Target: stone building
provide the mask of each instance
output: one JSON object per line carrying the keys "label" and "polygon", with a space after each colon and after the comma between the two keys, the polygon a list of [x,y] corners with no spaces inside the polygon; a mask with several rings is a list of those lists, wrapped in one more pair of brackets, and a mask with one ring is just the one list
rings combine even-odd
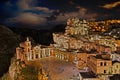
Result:
{"label": "stone building", "polygon": [[54,32],[53,36],[54,44],[55,42],[54,47],[56,47],[68,49],[79,49],[83,46],[83,42],[82,41],[77,39],[73,37],[67,36],[69,35],[59,34],[55,34]]}
{"label": "stone building", "polygon": [[118,53],[112,53],[110,58],[111,58],[112,61],[119,61],[120,63],[120,54]]}
{"label": "stone building", "polygon": [[117,49],[118,44],[116,43],[114,39],[107,39],[103,38],[105,39],[100,39],[99,42],[99,44],[111,47],[112,52],[113,51],[116,51]]}
{"label": "stone building", "polygon": [[52,55],[53,49],[45,46],[46,47],[42,46],[38,45],[38,46],[33,47],[27,55],[28,60],[37,60],[42,58],[49,57]]}
{"label": "stone building", "polygon": [[91,70],[96,74],[98,75],[99,73],[99,75],[102,74],[100,75],[105,74],[110,74],[110,69],[112,66],[112,62],[109,58],[108,55],[97,55],[95,56],[89,56],[87,59],[87,65],[90,69]]}
{"label": "stone building", "polygon": [[86,53],[78,53],[77,56],[78,64],[76,66],[80,69],[84,69],[82,68],[86,67],[87,63],[87,58],[88,54]]}
{"label": "stone building", "polygon": [[48,46],[48,47],[40,45],[34,46],[34,48],[31,44],[31,40],[30,42],[29,38],[26,38],[28,39],[24,42],[20,43],[20,46],[16,48],[16,55],[17,59],[20,59],[22,61],[29,60],[27,61],[33,60],[37,60],[42,58],[51,56],[53,53],[53,48],[52,48]]}
{"label": "stone building", "polygon": [[26,41],[19,44],[19,47],[16,48],[16,58],[22,60],[23,61],[27,59],[27,55],[30,51],[32,47],[31,42],[28,37],[27,37]]}
{"label": "stone building", "polygon": [[[28,37],[26,40],[26,41],[19,44],[19,47],[16,48],[16,58],[21,60],[22,61],[30,61],[39,60],[43,58],[49,57],[53,56],[52,57],[65,61],[73,63],[75,66],[81,70],[86,67],[88,67],[90,71],[91,71],[96,75],[105,75],[120,74],[120,54],[112,53],[115,52],[117,49],[117,47],[120,47],[120,40],[116,40],[110,37],[108,37],[97,35],[89,35],[89,27],[91,27],[87,25],[90,24],[85,20],[81,20],[77,18],[70,18],[72,19],[68,19],[67,24],[65,31],[65,33],[53,33],[53,36],[54,44],[51,45],[53,46],[49,46],[37,45],[33,46],[31,43],[31,42]],[[100,80],[96,77],[90,78],[83,75],[85,73],[80,73],[81,79],[82,80]],[[45,77],[45,79],[43,80],[47,80],[47,76],[46,74],[42,75],[40,74],[39,76],[40,80],[42,80],[41,78]],[[116,61],[118,62],[115,62]]]}
{"label": "stone building", "polygon": [[70,18],[72,19],[68,19],[67,21],[66,34],[71,35],[78,35],[76,34],[83,35],[87,35],[88,34],[88,30],[89,28],[86,20],[80,20],[77,18]]}
{"label": "stone building", "polygon": [[112,61],[111,74],[120,74],[120,62],[116,61]]}
{"label": "stone building", "polygon": [[111,47],[102,45],[97,45],[95,49],[97,50],[98,54],[107,53],[111,54],[112,52],[112,51]]}
{"label": "stone building", "polygon": [[69,54],[71,53],[64,51],[66,50],[54,49],[54,53],[53,56],[57,58],[65,61],[69,61]]}

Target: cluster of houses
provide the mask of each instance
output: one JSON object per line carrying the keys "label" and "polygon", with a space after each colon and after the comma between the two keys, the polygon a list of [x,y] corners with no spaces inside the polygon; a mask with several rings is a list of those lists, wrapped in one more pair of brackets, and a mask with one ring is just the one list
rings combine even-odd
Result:
{"label": "cluster of houses", "polygon": [[87,21],[83,20],[79,20],[78,18],[74,18],[72,19],[68,19],[67,23],[66,32],[64,33],[53,33],[53,37],[54,43],[49,46],[45,46],[41,45],[32,46],[31,42],[28,37],[27,40],[25,42],[21,43],[20,42],[20,46],[16,48],[16,57],[22,61],[29,61],[38,60],[42,58],[49,57],[53,57],[69,62],[74,63],[77,68],[81,70],[79,76],[80,76],[80,80],[101,80],[105,79],[107,80],[109,77],[114,75],[115,74],[120,74],[120,53],[116,52],[119,49],[120,45],[120,41],[112,38],[108,38],[101,36],[93,35],[89,35],[89,31],[88,33],[89,27]]}

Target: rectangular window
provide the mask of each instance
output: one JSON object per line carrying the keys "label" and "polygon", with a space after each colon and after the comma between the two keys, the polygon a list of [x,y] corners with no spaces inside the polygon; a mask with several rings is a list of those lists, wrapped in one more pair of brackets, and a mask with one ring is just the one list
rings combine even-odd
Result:
{"label": "rectangular window", "polygon": [[30,52],[30,49],[28,47],[28,52]]}
{"label": "rectangular window", "polygon": [[104,66],[106,66],[106,62],[104,62]]}
{"label": "rectangular window", "polygon": [[116,65],[116,68],[118,68],[118,65]]}
{"label": "rectangular window", "polygon": [[28,42],[28,47],[30,45]]}
{"label": "rectangular window", "polygon": [[36,54],[36,58],[38,58],[38,54]]}
{"label": "rectangular window", "polygon": [[106,72],[106,70],[104,70],[104,75]]}
{"label": "rectangular window", "polygon": [[35,55],[32,54],[32,60],[34,57],[33,56]]}
{"label": "rectangular window", "polygon": [[103,66],[103,62],[100,62],[100,66]]}

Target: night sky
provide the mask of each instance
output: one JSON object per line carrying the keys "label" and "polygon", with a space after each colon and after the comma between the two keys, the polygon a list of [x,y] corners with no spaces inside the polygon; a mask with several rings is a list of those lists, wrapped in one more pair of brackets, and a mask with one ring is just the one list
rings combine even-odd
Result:
{"label": "night sky", "polygon": [[66,23],[66,20],[69,18],[73,17],[77,17],[81,19],[94,20],[98,20],[115,19],[120,19],[120,0],[4,0],[0,0],[0,24],[2,24],[14,27],[19,27],[36,28],[50,28],[53,26],[60,24]]}

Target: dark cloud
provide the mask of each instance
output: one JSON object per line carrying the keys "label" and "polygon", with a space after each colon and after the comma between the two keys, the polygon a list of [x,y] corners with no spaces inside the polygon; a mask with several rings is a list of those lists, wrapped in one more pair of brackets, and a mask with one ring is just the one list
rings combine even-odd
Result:
{"label": "dark cloud", "polygon": [[73,17],[77,17],[82,19],[93,20],[113,19],[120,18],[119,11],[120,13],[119,7],[120,9],[120,1],[116,0],[97,0],[99,1],[93,0],[3,0],[5,1],[0,1],[0,18],[1,16],[0,23],[2,23],[3,22],[7,24],[20,24],[28,26],[52,26],[57,24],[66,23],[66,20],[69,18]]}
{"label": "dark cloud", "polygon": [[10,22],[23,24],[31,26],[34,26],[35,24],[35,26],[39,25],[43,25],[47,22],[46,18],[40,15],[32,13],[22,13],[17,16],[18,17],[12,18],[10,20]]}

